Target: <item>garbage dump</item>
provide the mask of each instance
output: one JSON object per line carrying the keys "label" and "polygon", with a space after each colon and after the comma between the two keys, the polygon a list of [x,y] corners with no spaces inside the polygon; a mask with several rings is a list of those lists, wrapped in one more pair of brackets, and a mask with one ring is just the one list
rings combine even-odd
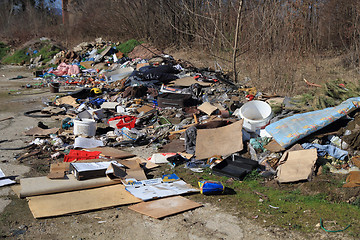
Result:
{"label": "garbage dump", "polygon": [[[191,63],[176,59],[146,44],[140,44],[127,53],[123,53],[112,43],[99,39],[94,43],[81,43],[72,50],[59,52],[51,62],[58,66],[35,73],[36,77],[54,96],[45,100],[44,105],[26,112],[25,116],[39,119],[39,125],[24,132],[27,136],[33,136],[33,140],[26,148],[25,153],[16,157],[20,163],[30,157],[46,151],[51,157],[49,175],[20,179],[19,197],[27,199],[34,218],[52,217],[66,214],[131,204],[130,209],[152,217],[159,218],[199,207],[202,205],[178,195],[200,192],[204,194],[224,194],[224,185],[215,181],[199,181],[200,189],[187,183],[174,174],[150,177],[151,170],[163,165],[169,165],[173,168],[185,168],[196,173],[207,171],[239,181],[254,171],[264,177],[282,184],[311,180],[316,177],[319,168],[327,166],[333,174],[350,174],[344,187],[359,187],[360,183],[358,171],[360,166],[358,136],[360,132],[359,97],[348,98],[337,106],[306,112],[293,107],[297,99],[267,95],[256,90],[256,86],[234,84],[227,74],[218,69],[193,67]],[[45,117],[58,120],[58,127],[50,128],[40,121]],[[16,183],[6,178],[0,169],[1,186]],[[156,200],[164,208],[155,214],[151,206]],[[131,148],[143,148],[143,156],[132,153]],[[345,127],[337,127],[338,122],[345,122]],[[333,127],[336,131],[328,131],[327,127]]]}

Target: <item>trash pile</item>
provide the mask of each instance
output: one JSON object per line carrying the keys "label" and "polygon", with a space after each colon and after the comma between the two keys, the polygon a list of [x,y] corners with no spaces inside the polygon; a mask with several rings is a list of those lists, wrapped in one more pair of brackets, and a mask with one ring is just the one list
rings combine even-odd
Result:
{"label": "trash pile", "polygon": [[[174,174],[164,175],[159,178],[149,178],[149,173],[161,164],[167,164],[173,168],[184,167],[195,172],[202,172],[208,168],[215,174],[241,180],[255,170],[262,176],[283,183],[311,181],[322,168],[327,168],[333,173],[350,174],[344,187],[360,186],[360,156],[359,151],[360,115],[357,111],[360,105],[360,97],[349,98],[338,106],[296,114],[293,99],[285,97],[270,96],[257,91],[255,87],[245,85],[235,85],[221,70],[208,68],[198,69],[187,62],[162,53],[149,45],[139,44],[127,56],[97,39],[97,44],[82,43],[71,51],[61,56],[61,64],[38,77],[49,83],[50,92],[56,93],[54,99],[45,102],[46,107],[24,113],[27,117],[44,118],[49,117],[59,121],[59,127],[51,128],[40,122],[37,127],[27,130],[25,134],[34,137],[25,154],[17,157],[20,162],[29,157],[45,152],[51,155],[50,172],[47,176],[21,179],[19,196],[28,198],[30,208],[35,218],[48,217],[114,206],[137,203],[128,208],[158,218],[202,206],[178,195],[200,191],[204,194],[224,193],[224,187],[220,182],[204,181],[199,182],[200,190],[191,186]],[[158,151],[145,159],[122,148],[140,146]],[[66,85],[76,86],[78,90],[66,93],[58,91]],[[99,53],[98,47],[106,49]],[[159,206],[161,210],[151,211]]]}

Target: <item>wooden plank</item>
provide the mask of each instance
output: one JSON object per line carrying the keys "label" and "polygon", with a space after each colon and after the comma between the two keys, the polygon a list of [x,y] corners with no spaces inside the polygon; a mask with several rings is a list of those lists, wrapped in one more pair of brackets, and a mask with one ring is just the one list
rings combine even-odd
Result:
{"label": "wooden plank", "polygon": [[58,216],[71,213],[81,212],[105,208],[141,202],[141,201],[126,191],[123,185],[119,184],[115,185],[98,188],[56,194],[30,197],[28,199],[29,207],[35,219],[36,218]]}
{"label": "wooden plank", "polygon": [[175,196],[173,197],[165,198],[151,201],[147,202],[144,202],[134,205],[127,207],[130,209],[145,215],[155,218],[161,218],[172,215],[189,210],[197,208],[203,206],[193,201],[180,196]]}

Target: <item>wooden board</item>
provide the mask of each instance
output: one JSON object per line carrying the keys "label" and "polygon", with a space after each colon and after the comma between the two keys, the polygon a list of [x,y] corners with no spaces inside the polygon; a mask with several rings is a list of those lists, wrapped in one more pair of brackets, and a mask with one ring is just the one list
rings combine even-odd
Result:
{"label": "wooden board", "polygon": [[147,202],[143,202],[135,205],[129,206],[129,209],[133,210],[142,214],[156,218],[161,218],[182,212],[200,207],[203,206],[202,205],[190,200],[180,196],[175,196],[173,197],[165,198],[151,201]]}
{"label": "wooden board", "polygon": [[141,202],[141,201],[126,191],[123,185],[118,184],[116,185],[97,188],[56,194],[30,197],[28,199],[29,207],[35,219],[36,218],[58,216],[66,214],[86,211],[118,206]]}

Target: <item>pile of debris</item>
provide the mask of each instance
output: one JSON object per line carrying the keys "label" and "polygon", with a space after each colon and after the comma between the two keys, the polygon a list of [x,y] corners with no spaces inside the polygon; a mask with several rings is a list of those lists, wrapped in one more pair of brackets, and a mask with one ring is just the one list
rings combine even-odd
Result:
{"label": "pile of debris", "polygon": [[[58,67],[38,75],[37,79],[42,79],[56,96],[44,108],[27,112],[28,117],[49,117],[59,120],[59,128],[50,128],[40,122],[38,126],[24,133],[35,137],[25,155],[19,157],[19,161],[30,154],[51,153],[51,163],[49,176],[21,179],[19,196],[28,198],[30,208],[35,218],[47,217],[138,202],[130,208],[136,211],[159,218],[201,206],[199,204],[176,195],[200,191],[186,183],[174,174],[148,179],[148,173],[161,164],[169,164],[174,168],[181,166],[198,173],[209,167],[216,174],[240,180],[253,171],[257,171],[262,176],[283,183],[311,180],[321,168],[329,168],[331,172],[350,174],[344,187],[360,186],[358,140],[360,132],[360,115],[356,112],[360,105],[360,97],[350,98],[336,107],[296,114],[293,99],[270,96],[257,91],[255,87],[234,85],[222,71],[207,68],[199,69],[184,61],[175,59],[147,45],[138,45],[127,57],[115,48],[98,40],[96,44],[82,43],[71,52],[64,54]],[[121,149],[130,146],[152,147],[158,152],[144,159]],[[203,181],[198,184],[202,193],[206,194],[223,192],[224,187],[220,182]],[[59,91],[63,86],[75,86],[78,90],[65,94]],[[97,48],[105,48],[100,53]]]}

